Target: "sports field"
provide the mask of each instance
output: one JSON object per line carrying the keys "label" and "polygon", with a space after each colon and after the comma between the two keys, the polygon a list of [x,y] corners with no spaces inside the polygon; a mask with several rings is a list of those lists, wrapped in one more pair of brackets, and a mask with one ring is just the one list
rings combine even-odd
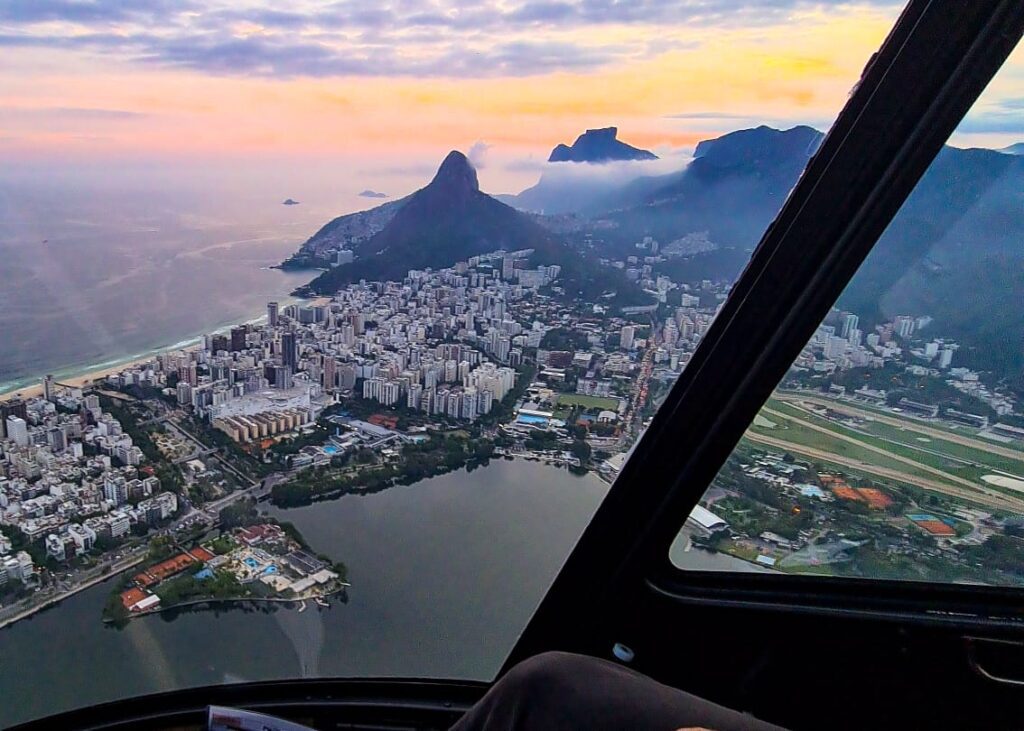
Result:
{"label": "sports field", "polygon": [[822,399],[801,400],[791,397],[786,400],[771,398],[761,413],[762,418],[754,423],[747,432],[747,440],[766,446],[782,447],[825,464],[835,464],[846,468],[980,502],[991,506],[1020,512],[1024,505],[1020,498],[1020,493],[992,478],[990,472],[1001,472],[1011,479],[1024,472],[1024,462],[1014,458],[1018,452],[998,446],[984,444],[976,439],[937,430],[904,419],[871,417],[855,422],[849,419],[828,418],[812,410],[823,405]]}
{"label": "sports field", "polygon": [[557,401],[558,406],[580,406],[587,409],[599,409],[617,411],[619,404],[619,399],[615,398],[602,397],[579,394],[559,394]]}
{"label": "sports field", "polygon": [[1002,471],[1014,476],[1024,474],[1024,452],[1018,453],[1004,445],[990,445],[981,440],[930,428],[926,434],[919,431],[920,425],[911,420],[890,419],[900,425],[873,420],[862,421],[856,426],[838,423],[835,419],[827,419],[799,406],[797,402],[770,400],[765,409],[777,411],[809,424],[826,428],[839,434],[854,436],[857,440],[968,479],[976,479],[991,470]]}

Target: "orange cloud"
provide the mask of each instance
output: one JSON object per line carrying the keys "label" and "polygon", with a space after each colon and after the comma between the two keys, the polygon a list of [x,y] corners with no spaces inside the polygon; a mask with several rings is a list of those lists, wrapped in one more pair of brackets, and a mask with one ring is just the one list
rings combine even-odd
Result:
{"label": "orange cloud", "polygon": [[[168,71],[57,50],[16,52],[0,71],[0,127],[6,130],[5,150],[32,154],[56,150],[86,154],[227,155],[250,154],[372,155],[380,151],[406,153],[463,148],[479,138],[529,154],[543,155],[557,141],[570,141],[586,127],[618,125],[625,140],[644,146],[673,145],[690,146],[720,129],[670,115],[709,112],[782,122],[832,118],[839,111],[868,58],[883,39],[893,19],[875,10],[857,8],[844,12],[808,13],[780,26],[729,29],[699,28],[658,29],[670,41],[665,52],[584,73],[561,72],[524,78],[473,79],[351,78],[292,79],[222,78],[185,70]],[[49,129],[4,115],[4,110],[49,107],[93,107],[135,111],[146,116],[128,120],[92,120],[79,140],[73,129]],[[626,43],[644,35],[644,28],[611,27],[587,42]],[[258,28],[244,26],[239,32],[258,33]]]}

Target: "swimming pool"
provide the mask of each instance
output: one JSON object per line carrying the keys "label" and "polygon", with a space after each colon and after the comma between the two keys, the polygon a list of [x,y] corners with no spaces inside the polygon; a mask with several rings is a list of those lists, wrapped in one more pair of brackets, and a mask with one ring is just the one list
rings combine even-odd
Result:
{"label": "swimming pool", "polygon": [[323,447],[324,452],[329,455],[334,455],[339,451],[337,447],[333,445],[328,445]]}
{"label": "swimming pool", "polygon": [[255,559],[251,557],[246,557],[248,558],[243,559],[243,563],[253,570],[259,567],[259,562],[255,560]]}
{"label": "swimming pool", "polygon": [[517,418],[517,422],[525,424],[547,424],[549,420],[547,417],[525,414],[519,414]]}

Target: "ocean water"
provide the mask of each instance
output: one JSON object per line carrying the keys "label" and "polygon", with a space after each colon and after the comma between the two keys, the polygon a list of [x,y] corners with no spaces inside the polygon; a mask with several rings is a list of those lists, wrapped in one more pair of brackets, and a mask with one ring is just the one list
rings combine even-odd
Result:
{"label": "ocean water", "polygon": [[[140,171],[107,179],[98,174],[0,176],[0,394],[38,381],[46,372],[65,376],[109,366],[170,346],[184,346],[209,331],[262,316],[268,300],[288,301],[290,291],[311,279],[315,272],[284,272],[270,268],[285,258],[331,217],[368,204],[350,195],[331,195],[325,186],[305,197],[292,186],[227,184],[223,180]],[[280,202],[290,195],[303,203],[286,207]]]}

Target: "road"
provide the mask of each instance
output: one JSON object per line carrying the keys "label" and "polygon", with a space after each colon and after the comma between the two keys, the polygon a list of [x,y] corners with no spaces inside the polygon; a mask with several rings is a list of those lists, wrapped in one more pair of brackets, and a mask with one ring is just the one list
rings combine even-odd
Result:
{"label": "road", "polygon": [[650,378],[653,372],[653,360],[656,348],[656,340],[652,334],[649,343],[640,360],[639,373],[632,397],[623,420],[626,427],[622,434],[621,443],[622,448],[628,448],[635,442],[640,432],[642,411],[648,392]]}
{"label": "road", "polygon": [[[262,482],[245,489],[238,490],[216,501],[199,508],[190,509],[169,525],[148,536],[145,542],[129,550],[128,554],[118,561],[74,572],[70,580],[58,580],[51,586],[33,595],[27,600],[0,609],[0,628],[27,617],[49,606],[56,604],[77,593],[106,580],[143,562],[146,558],[149,547],[149,541],[158,536],[172,535],[200,521],[209,529],[215,526],[221,509],[246,496],[260,497],[268,492],[274,485],[288,477],[283,473],[273,473]],[[104,566],[111,566],[109,571],[103,572]]]}
{"label": "road", "polygon": [[[209,446],[171,417],[165,417],[160,420],[167,426],[195,445],[199,454],[213,457],[223,467],[248,487],[233,491],[224,497],[204,505],[200,508],[195,508],[195,512],[202,514],[211,526],[215,525],[220,511],[224,508],[245,497],[252,497],[258,500],[268,494],[273,487],[289,477],[289,473],[273,473],[262,480],[258,482],[238,470],[214,447]],[[171,529],[175,529],[188,520],[194,517],[196,513],[191,513],[175,522]]]}
{"label": "road", "polygon": [[215,449],[210,447],[184,428],[179,423],[168,417],[162,421],[167,426],[177,432],[183,437],[189,440],[197,445],[200,452],[208,454],[218,461],[224,468],[240,480],[244,484],[248,484],[252,487],[260,484],[238,470]]}
{"label": "road", "polygon": [[[201,522],[207,529],[216,526],[220,510],[245,497],[261,498],[268,494],[273,486],[287,479],[289,473],[273,473],[260,482],[256,482],[236,469],[214,448],[208,446],[169,418],[162,417],[151,421],[160,421],[197,446],[197,455],[211,455],[227,470],[248,485],[200,508],[193,508],[185,499],[185,512],[167,526],[151,534],[140,545],[127,549],[128,553],[116,562],[99,565],[90,569],[72,572],[70,579],[60,580],[23,601],[0,608],[0,628],[31,615],[130,568],[144,561],[149,547],[149,541],[158,536],[172,536]],[[111,567],[109,571],[102,571],[107,566]],[[123,395],[115,394],[123,399]]]}
{"label": "road", "polygon": [[60,589],[60,584],[42,590],[25,601],[0,609],[0,629],[6,626],[62,601],[79,592],[89,588],[131,568],[145,560],[148,546],[142,545],[120,560],[109,565],[111,570],[104,572],[102,565],[85,572],[86,576],[78,580],[67,583],[60,582],[67,588]]}
{"label": "road", "polygon": [[206,449],[197,449],[188,455],[176,458],[172,460],[172,463],[176,465],[180,465],[194,459],[197,459],[215,454],[217,450],[214,448],[208,448]]}
{"label": "road", "polygon": [[273,486],[287,479],[290,475],[286,473],[272,473],[261,482],[244,489],[235,491],[224,497],[203,506],[202,511],[215,517],[219,511],[231,504],[244,497],[251,497],[258,500],[268,494]]}

